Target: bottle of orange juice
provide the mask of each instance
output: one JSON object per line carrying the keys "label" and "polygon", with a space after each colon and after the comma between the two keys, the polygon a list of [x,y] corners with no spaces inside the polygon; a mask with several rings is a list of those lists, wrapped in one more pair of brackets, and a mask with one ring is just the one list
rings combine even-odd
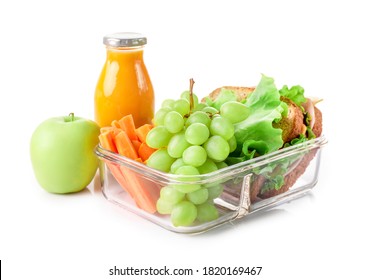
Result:
{"label": "bottle of orange juice", "polygon": [[142,34],[136,33],[125,32],[123,33],[115,33],[104,37],[103,42],[106,46],[107,53],[106,60],[97,84],[95,92],[95,120],[101,127],[110,125],[113,120],[120,120],[124,115],[132,114],[136,127],[140,126],[146,123],[151,123],[154,113],[154,93],[151,81],[143,59],[144,47],[148,41]]}

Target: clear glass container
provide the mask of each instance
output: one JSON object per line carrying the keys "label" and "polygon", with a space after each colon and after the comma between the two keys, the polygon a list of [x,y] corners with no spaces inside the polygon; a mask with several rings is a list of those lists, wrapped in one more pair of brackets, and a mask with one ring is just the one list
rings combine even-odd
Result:
{"label": "clear glass container", "polygon": [[[100,176],[102,191],[107,200],[124,208],[168,230],[180,233],[200,233],[221,225],[241,218],[245,218],[254,213],[274,207],[302,196],[308,192],[317,184],[321,153],[321,149],[327,142],[325,136],[321,137],[262,156],[209,173],[200,175],[192,179],[182,175],[169,174],[150,168],[143,164],[104,149],[98,145],[95,151],[100,160]],[[110,171],[116,168],[122,168],[127,169],[149,188],[158,188],[180,184],[223,185],[223,192],[213,201],[219,213],[219,217],[215,220],[201,223],[196,222],[190,226],[182,226],[176,227],[172,224],[169,216],[157,213],[151,214],[137,207],[134,201],[124,189],[125,182],[118,183]],[[269,192],[265,197],[256,197],[255,195],[260,189],[267,188],[269,183],[278,177],[282,176],[285,183],[278,193]]]}

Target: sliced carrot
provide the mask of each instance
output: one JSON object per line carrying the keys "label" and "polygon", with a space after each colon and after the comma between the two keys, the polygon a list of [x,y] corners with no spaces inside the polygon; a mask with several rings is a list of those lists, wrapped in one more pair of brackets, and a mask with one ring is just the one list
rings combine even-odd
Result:
{"label": "sliced carrot", "polygon": [[132,116],[133,115],[126,115],[119,120],[119,124],[122,129],[126,132],[130,140],[138,140],[137,136],[135,132],[135,127],[134,120]]}
{"label": "sliced carrot", "polygon": [[[150,186],[141,182],[137,174],[127,168],[120,166],[107,162],[107,165],[111,172],[114,177],[124,190],[133,198],[136,203],[138,207],[150,213],[155,213],[156,209],[156,202],[160,195],[159,191],[147,189]],[[113,137],[111,131],[109,131],[99,136],[101,144],[103,147],[110,150],[115,147],[112,141]],[[118,136],[118,140],[125,139],[129,138],[123,130]],[[141,158],[137,160],[142,162]],[[121,141],[116,143],[122,143]]]}
{"label": "sliced carrot", "polygon": [[118,134],[122,131],[124,131],[122,129],[114,127],[112,127],[112,130],[114,138],[115,139]]}
{"label": "sliced carrot", "polygon": [[140,147],[142,143],[138,140],[133,140],[131,141],[137,153],[138,153]]}
{"label": "sliced carrot", "polygon": [[111,124],[111,126],[117,128],[121,128],[119,121],[115,120],[113,120]]}
{"label": "sliced carrot", "polygon": [[156,213],[156,203],[160,196],[160,189],[154,184],[146,182],[146,180],[142,178],[136,173],[123,166],[120,166],[120,170],[124,176],[128,185],[131,187],[131,191],[135,192],[131,196],[136,203],[138,207],[150,213]]}
{"label": "sliced carrot", "polygon": [[120,168],[120,166],[110,163],[107,163],[108,167],[110,170],[112,174],[121,187],[133,198],[135,196],[135,192],[134,190],[127,181],[124,174],[122,172]]}
{"label": "sliced carrot", "polygon": [[145,124],[136,129],[136,131],[135,131],[138,138],[142,143],[146,143],[146,137],[149,132],[153,127],[151,124]]}
{"label": "sliced carrot", "polygon": [[138,150],[138,154],[140,158],[144,161],[146,161],[151,155],[153,153],[157,150],[150,147],[145,143],[142,143],[139,148]]}
{"label": "sliced carrot", "polygon": [[99,140],[101,144],[102,147],[113,152],[117,153],[118,151],[116,146],[114,142],[114,137],[112,131],[105,131],[99,135]]}
{"label": "sliced carrot", "polygon": [[[122,118],[119,122],[113,121],[110,127],[105,127],[100,130],[99,140],[102,147],[109,150],[140,162],[145,162],[155,149],[152,149],[145,143],[141,143],[142,139],[145,142],[147,133],[152,129],[153,125],[145,125],[135,130],[135,128],[132,116],[127,116]],[[150,213],[156,213],[156,203],[160,196],[160,186],[149,181],[144,178],[139,174],[125,167],[114,164],[106,160],[106,163],[112,174],[117,181],[121,186],[130,196],[134,200],[138,207]]]}
{"label": "sliced carrot", "polygon": [[137,159],[138,157],[138,155],[133,145],[126,132],[125,131],[121,131],[118,135],[115,136],[115,141],[117,149],[119,154],[127,157],[133,159]]}
{"label": "sliced carrot", "polygon": [[100,129],[100,133],[109,132],[113,130],[113,128],[109,126],[105,126],[107,127],[101,127]]}
{"label": "sliced carrot", "polygon": [[115,137],[115,135],[119,134],[120,131],[122,131],[122,129],[110,126],[108,127],[104,127],[100,128],[100,133],[109,132],[110,132],[114,135],[111,135]]}
{"label": "sliced carrot", "polygon": [[[111,172],[114,177],[117,181],[126,191],[128,193],[129,193],[132,197],[134,193],[126,186],[128,185],[119,167],[120,166],[118,166],[107,161],[106,160],[107,165]],[[114,143],[114,138],[112,130],[107,130],[99,135],[99,138],[101,146],[106,149],[117,153],[117,149]]]}

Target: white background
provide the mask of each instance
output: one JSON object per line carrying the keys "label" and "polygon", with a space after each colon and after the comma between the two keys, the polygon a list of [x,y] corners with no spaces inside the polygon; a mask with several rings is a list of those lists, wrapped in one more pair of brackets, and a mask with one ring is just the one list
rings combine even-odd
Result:
{"label": "white background", "polygon": [[[363,279],[369,276],[367,268],[368,250],[368,185],[367,174],[368,140],[367,136],[368,92],[368,16],[365,1],[195,1],[38,1],[13,1],[0,2],[0,122],[1,126],[0,241],[0,255],[3,279],[111,279],[107,271],[114,266],[144,268],[151,267],[191,268],[201,270],[205,266],[263,266],[262,274],[254,279]],[[50,117],[65,115],[71,113],[93,119],[93,92],[106,54],[101,40],[105,34],[120,31],[137,31],[148,35],[148,44],[145,50],[145,59],[156,91],[157,105],[165,98],[175,98],[188,87],[188,78],[195,78],[195,92],[203,97],[216,87],[227,85],[251,86],[257,84],[261,73],[274,77],[278,86],[299,84],[303,86],[307,95],[322,97],[325,101],[319,105],[324,114],[324,132],[330,142],[323,152],[319,183],[310,195],[261,215],[196,236],[190,236],[171,233],[108,203],[93,183],[83,192],[72,195],[52,195],[42,190],[34,178],[29,157],[29,143],[32,132],[40,122]],[[178,277],[174,279],[202,279],[199,273],[196,277]],[[245,279],[238,276],[226,279]],[[141,279],[133,276],[124,279]]]}

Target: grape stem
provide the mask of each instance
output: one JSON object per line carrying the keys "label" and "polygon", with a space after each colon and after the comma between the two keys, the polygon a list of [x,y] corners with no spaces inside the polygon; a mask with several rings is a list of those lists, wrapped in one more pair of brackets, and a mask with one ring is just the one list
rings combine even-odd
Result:
{"label": "grape stem", "polygon": [[193,87],[195,82],[194,81],[192,77],[190,80],[189,95],[190,106],[190,110],[191,112],[194,108],[193,90]]}

